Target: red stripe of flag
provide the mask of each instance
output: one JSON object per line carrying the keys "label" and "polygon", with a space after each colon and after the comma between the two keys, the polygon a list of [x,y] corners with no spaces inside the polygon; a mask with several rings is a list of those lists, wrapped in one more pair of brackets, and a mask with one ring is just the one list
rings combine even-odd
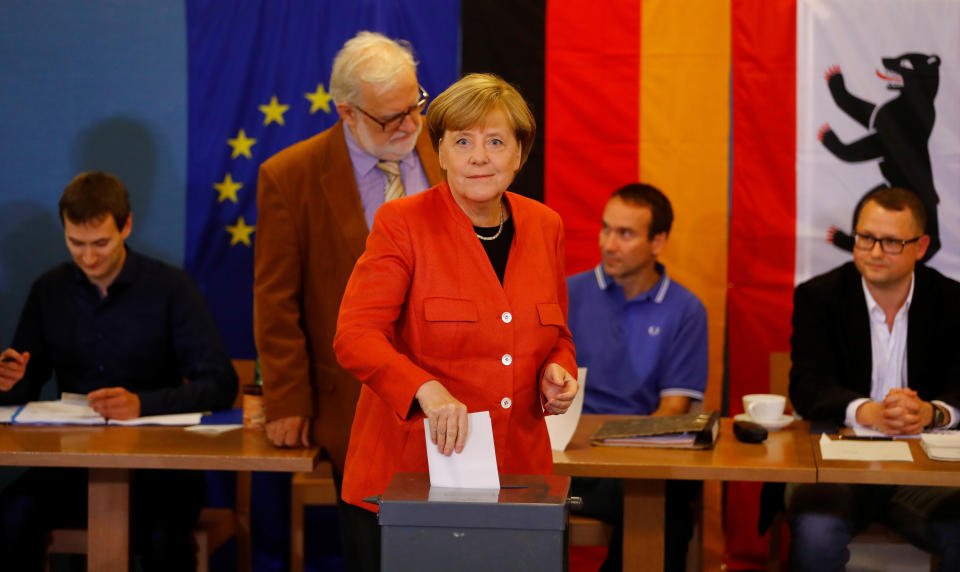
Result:
{"label": "red stripe of flag", "polygon": [[[729,352],[729,398],[731,414],[742,411],[741,396],[748,393],[769,391],[770,353],[788,351],[795,265],[796,189],[796,0],[743,0],[732,3],[733,171],[731,199],[728,312]],[[727,505],[748,509],[726,512],[728,568],[763,567],[767,544],[756,535],[760,485],[756,483],[729,483]]]}
{"label": "red stripe of flag", "polygon": [[579,272],[596,264],[598,260],[597,238],[602,210],[608,196],[615,188],[637,179],[639,172],[639,123],[640,3],[635,0],[613,0],[585,5],[574,2],[547,2],[546,22],[545,99],[545,154],[544,201],[563,216],[567,235],[567,273]]}

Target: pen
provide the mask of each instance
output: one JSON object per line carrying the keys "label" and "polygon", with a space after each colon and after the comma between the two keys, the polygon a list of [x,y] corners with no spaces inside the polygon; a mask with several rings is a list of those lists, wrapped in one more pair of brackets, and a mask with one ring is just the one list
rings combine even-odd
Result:
{"label": "pen", "polygon": [[894,438],[891,436],[868,436],[846,435],[840,435],[837,439],[844,440],[851,440],[874,441],[892,441]]}

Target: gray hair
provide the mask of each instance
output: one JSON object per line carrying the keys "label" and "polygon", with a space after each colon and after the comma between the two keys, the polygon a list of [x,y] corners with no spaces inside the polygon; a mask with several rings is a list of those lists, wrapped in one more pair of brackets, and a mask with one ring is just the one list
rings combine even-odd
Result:
{"label": "gray hair", "polygon": [[379,33],[366,31],[361,31],[345,43],[335,57],[330,80],[330,94],[336,103],[355,103],[359,97],[361,85],[365,83],[374,84],[380,92],[389,88],[403,71],[411,69],[416,73],[417,63],[414,59],[412,46],[406,40],[393,40]]}

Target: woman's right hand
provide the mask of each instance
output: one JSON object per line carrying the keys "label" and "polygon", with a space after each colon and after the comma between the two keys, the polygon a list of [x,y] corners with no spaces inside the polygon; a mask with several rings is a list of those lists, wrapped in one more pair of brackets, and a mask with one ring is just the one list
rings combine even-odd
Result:
{"label": "woman's right hand", "polygon": [[438,380],[430,380],[420,386],[415,395],[429,422],[431,441],[438,446],[438,451],[445,455],[450,456],[455,450],[458,454],[463,450],[467,435],[468,426],[467,409],[465,405],[452,396]]}

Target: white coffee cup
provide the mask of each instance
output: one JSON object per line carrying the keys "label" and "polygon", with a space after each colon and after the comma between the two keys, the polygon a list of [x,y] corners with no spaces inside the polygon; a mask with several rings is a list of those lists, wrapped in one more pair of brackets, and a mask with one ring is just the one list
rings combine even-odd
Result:
{"label": "white coffee cup", "polygon": [[773,394],[748,394],[743,397],[743,405],[746,412],[753,420],[761,422],[770,422],[779,420],[782,416],[785,407],[786,399],[784,396]]}

